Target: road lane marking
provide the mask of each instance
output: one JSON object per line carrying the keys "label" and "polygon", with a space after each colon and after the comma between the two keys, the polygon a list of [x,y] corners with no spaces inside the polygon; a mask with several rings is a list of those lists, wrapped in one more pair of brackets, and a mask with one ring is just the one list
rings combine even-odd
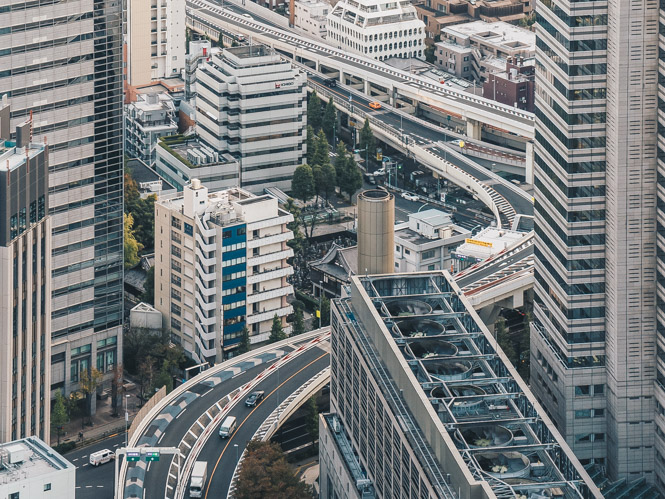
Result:
{"label": "road lane marking", "polygon": [[173,419],[177,419],[185,412],[186,408],[186,407],[181,410],[181,412]]}
{"label": "road lane marking", "polygon": [[[284,385],[301,372],[324,357],[330,354],[326,352],[303,367],[293,374],[274,389],[258,404],[254,408],[236,428],[234,432],[234,437],[238,431],[244,424],[247,420],[264,402]],[[210,487],[212,483],[215,472],[225,452],[233,440],[233,437],[228,440],[215,464],[212,472],[209,478],[204,497],[204,499],[207,499]]]}

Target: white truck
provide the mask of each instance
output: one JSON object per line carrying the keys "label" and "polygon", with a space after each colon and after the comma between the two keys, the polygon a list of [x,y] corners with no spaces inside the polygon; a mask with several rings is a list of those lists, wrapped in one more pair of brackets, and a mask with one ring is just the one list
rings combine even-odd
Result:
{"label": "white truck", "polygon": [[200,498],[202,497],[205,484],[207,477],[207,462],[203,461],[196,461],[193,468],[190,481],[189,494],[191,498]]}

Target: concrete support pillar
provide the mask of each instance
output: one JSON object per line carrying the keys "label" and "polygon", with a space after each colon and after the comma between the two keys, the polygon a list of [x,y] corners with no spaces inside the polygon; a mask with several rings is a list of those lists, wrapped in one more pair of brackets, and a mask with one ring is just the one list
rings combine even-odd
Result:
{"label": "concrete support pillar", "polygon": [[487,306],[478,311],[478,315],[491,332],[495,331],[494,330],[494,324],[498,317],[501,311],[501,307],[494,304]]}
{"label": "concrete support pillar", "polygon": [[467,118],[466,120],[467,126],[467,131],[466,135],[473,140],[481,140],[481,122]]}
{"label": "concrete support pillar", "polygon": [[366,80],[363,80],[363,93],[369,96],[371,95],[370,85],[371,87],[371,85],[368,79],[364,79]]}
{"label": "concrete support pillar", "polygon": [[534,181],[534,146],[533,142],[526,142],[526,161],[525,165],[526,167],[525,178],[526,176],[525,183],[533,185]]}
{"label": "concrete support pillar", "polygon": [[340,84],[345,85],[346,83],[345,79],[346,79],[344,72],[340,70],[339,73],[339,80]]}
{"label": "concrete support pillar", "polygon": [[321,72],[320,69],[320,64],[319,60],[315,60],[315,69],[317,72]]}
{"label": "concrete support pillar", "polygon": [[396,87],[393,87],[389,89],[389,103],[391,106],[395,106],[395,99],[397,92],[395,88]]}

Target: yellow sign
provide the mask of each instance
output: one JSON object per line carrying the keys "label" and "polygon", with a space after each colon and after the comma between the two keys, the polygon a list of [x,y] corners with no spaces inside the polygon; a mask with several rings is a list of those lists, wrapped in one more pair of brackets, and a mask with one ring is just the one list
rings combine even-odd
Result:
{"label": "yellow sign", "polygon": [[382,152],[377,152],[376,155],[376,159],[377,161],[381,161],[383,157],[382,154]]}
{"label": "yellow sign", "polygon": [[481,246],[486,247],[493,247],[493,243],[476,240],[467,238],[465,241],[467,243]]}
{"label": "yellow sign", "polygon": [[320,310],[316,310],[316,318],[320,318],[321,317]]}
{"label": "yellow sign", "polygon": [[465,142],[462,140],[459,141],[459,146],[460,148],[464,148],[465,146]]}

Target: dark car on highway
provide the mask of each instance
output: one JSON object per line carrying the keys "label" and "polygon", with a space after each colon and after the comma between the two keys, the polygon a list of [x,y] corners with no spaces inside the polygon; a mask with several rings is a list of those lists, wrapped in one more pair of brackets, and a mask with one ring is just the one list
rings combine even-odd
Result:
{"label": "dark car on highway", "polygon": [[264,398],[264,391],[256,391],[251,393],[249,397],[246,399],[245,404],[248,407],[252,407],[256,406],[256,404]]}

